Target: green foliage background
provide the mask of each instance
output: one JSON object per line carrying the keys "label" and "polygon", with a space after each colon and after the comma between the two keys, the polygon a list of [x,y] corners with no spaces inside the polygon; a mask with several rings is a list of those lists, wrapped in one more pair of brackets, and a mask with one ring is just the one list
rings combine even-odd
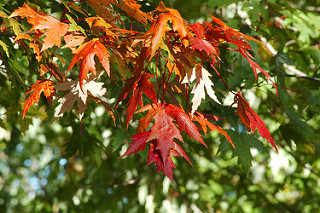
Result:
{"label": "green foliage background", "polygon": [[[320,87],[320,0],[245,1],[189,0],[164,1],[166,6],[178,9],[184,18],[193,23],[199,20],[209,22],[211,13],[223,20],[230,26],[248,35],[262,37],[270,52],[252,43],[255,60],[274,78],[278,87],[279,99],[276,94],[275,89],[260,76],[256,82],[249,64],[239,55],[229,51],[222,51],[221,57],[223,61],[220,72],[230,88],[236,91],[242,88],[245,95],[257,113],[266,123],[279,149],[279,155],[257,134],[248,134],[240,124],[238,117],[234,115],[235,109],[216,105],[210,101],[202,102],[201,111],[223,117],[230,121],[234,128],[227,131],[235,144],[236,149],[232,148],[222,136],[212,131],[203,137],[209,148],[191,142],[184,143],[184,148],[195,168],[192,168],[185,160],[175,160],[174,180],[172,184],[162,173],[158,174],[154,166],[145,166],[147,153],[118,159],[128,146],[129,138],[136,131],[131,125],[127,131],[115,125],[109,115],[100,106],[93,104],[89,107],[83,122],[82,135],[79,135],[80,122],[76,118],[74,111],[55,122],[51,122],[54,108],[43,98],[41,104],[31,107],[26,117],[22,120],[22,97],[27,88],[35,82],[36,76],[33,69],[38,69],[38,62],[23,47],[14,45],[13,40],[5,31],[0,33],[1,44],[0,75],[0,212],[203,212],[317,212],[320,208]],[[44,11],[59,18],[64,8],[63,4],[55,1],[32,0],[28,2],[38,6]],[[22,5],[23,1],[9,0],[0,0],[0,10],[7,14]],[[225,103],[232,103],[220,80],[213,79],[218,97]],[[143,9],[151,11],[158,5],[158,1],[142,1]],[[120,94],[120,88],[105,83],[109,93],[115,96]],[[60,51],[67,61],[71,61],[71,53]],[[89,9],[87,2],[79,2],[79,6]],[[119,106],[119,115],[125,116],[125,109]],[[7,19],[1,18],[0,25]]]}

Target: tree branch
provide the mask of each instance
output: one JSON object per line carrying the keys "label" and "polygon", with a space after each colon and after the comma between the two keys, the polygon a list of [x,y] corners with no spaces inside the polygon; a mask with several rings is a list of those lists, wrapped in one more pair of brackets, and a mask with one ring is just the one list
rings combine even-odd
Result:
{"label": "tree branch", "polygon": [[[16,36],[16,34],[12,32],[4,31],[6,32],[0,32],[0,36],[8,36],[9,37]],[[25,32],[21,32],[21,34],[24,33],[24,34],[35,35],[35,31],[27,31]]]}
{"label": "tree branch", "polygon": [[295,75],[285,75],[285,77],[290,77],[303,78],[308,80],[319,81],[320,83],[320,78],[311,77],[307,76]]}

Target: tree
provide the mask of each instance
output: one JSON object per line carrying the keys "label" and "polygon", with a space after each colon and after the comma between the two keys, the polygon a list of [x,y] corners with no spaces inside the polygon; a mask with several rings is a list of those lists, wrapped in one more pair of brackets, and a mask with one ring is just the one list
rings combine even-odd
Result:
{"label": "tree", "polygon": [[[318,198],[320,191],[307,189],[313,182],[318,180],[319,160],[315,157],[319,152],[319,137],[317,133],[319,118],[319,80],[318,76],[320,51],[317,42],[319,35],[318,16],[310,10],[310,5],[285,3],[275,4],[271,1],[233,4],[225,9],[211,0],[204,4],[209,13],[194,15],[189,22],[180,15],[180,10],[172,9],[169,2],[101,1],[87,1],[83,2],[49,3],[45,1],[26,4],[15,2],[9,5],[5,3],[0,9],[3,20],[1,31],[2,85],[1,100],[5,117],[1,117],[2,126],[10,136],[5,137],[2,145],[4,176],[13,190],[3,189],[3,208],[31,211],[80,211],[84,209],[134,211],[171,208],[211,211],[246,211],[251,208],[262,207],[267,210],[293,211],[303,204],[305,212],[319,208],[315,202],[306,203],[309,197]],[[267,182],[272,175],[272,166],[259,176],[259,166],[251,167],[253,158],[262,165],[268,163],[269,153],[273,156],[279,149],[279,156],[284,153],[296,163],[296,167],[291,169],[300,177],[289,177],[273,184]],[[219,6],[214,15],[210,15],[210,6]],[[30,184],[33,191],[23,189],[25,184]],[[155,168],[142,166],[155,162]],[[207,21],[193,21],[201,16]],[[170,179],[165,179],[162,173],[155,175],[160,170]],[[190,5],[201,6],[192,0]],[[184,157],[187,162],[173,157]],[[223,20],[233,19],[227,25]],[[119,158],[138,153],[140,155]],[[311,173],[304,177],[302,172]],[[289,191],[291,198],[284,195]],[[276,149],[268,151],[271,145]],[[37,124],[42,128],[33,129]],[[234,190],[233,185],[241,185]]]}

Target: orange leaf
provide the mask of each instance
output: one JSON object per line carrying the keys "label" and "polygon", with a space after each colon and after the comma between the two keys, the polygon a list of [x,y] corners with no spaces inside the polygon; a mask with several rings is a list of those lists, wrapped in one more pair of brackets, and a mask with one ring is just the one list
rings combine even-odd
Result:
{"label": "orange leaf", "polygon": [[165,14],[160,14],[148,32],[146,32],[145,36],[147,36],[152,35],[151,42],[152,43],[151,46],[150,58],[152,58],[155,54],[155,53],[158,49],[161,43],[163,38],[165,35],[167,24],[168,19],[169,21],[169,17]]}
{"label": "orange leaf", "polygon": [[114,13],[110,11],[111,7],[111,3],[115,1],[116,0],[87,0],[91,6],[97,14],[99,16],[109,21],[107,22],[113,26],[113,27],[117,27],[117,26],[114,22],[116,21],[114,15]]}
{"label": "orange leaf", "polygon": [[[234,148],[235,148],[233,143],[231,139],[227,134],[221,127],[214,124],[210,122],[209,121],[208,119],[213,116],[208,116],[199,112],[195,112],[194,114],[194,118],[200,125],[200,126],[206,135],[207,129],[207,127],[212,131],[216,130],[217,131],[222,134],[223,134],[233,147]],[[214,116],[213,118],[216,118],[213,120],[217,120],[219,119]]]}
{"label": "orange leaf", "polygon": [[69,66],[67,72],[78,62],[81,61],[80,68],[80,77],[79,75],[80,86],[82,89],[83,79],[87,79],[87,75],[90,70],[94,75],[96,75],[96,71],[94,58],[95,54],[99,59],[100,62],[109,76],[110,76],[109,59],[109,53],[106,47],[96,39],[93,39],[93,40],[87,43],[80,46],[76,51],[76,53]]}
{"label": "orange leaf", "polygon": [[177,32],[180,36],[180,40],[187,36],[188,31],[185,22],[178,11],[174,9],[166,8],[162,2],[161,1],[157,9],[160,12],[167,12],[159,14],[158,18],[154,21],[151,27],[147,33],[146,31],[145,37],[147,37],[152,36],[151,41],[151,52],[147,55],[151,58],[153,57],[161,44],[166,32],[167,31],[171,30],[167,23],[169,21],[173,22],[172,23],[173,30]]}
{"label": "orange leaf", "polygon": [[[257,40],[238,31],[226,25],[224,22],[217,18],[212,15],[211,16],[211,17],[213,21],[214,22],[222,27],[223,28],[217,27],[213,29],[217,29],[214,31],[219,31],[224,33],[225,35],[225,40],[234,44],[240,48],[240,47],[245,48],[251,50],[251,48],[248,44],[246,40],[243,39],[252,40],[257,42],[264,46],[264,44],[258,40]],[[220,33],[216,35],[218,36],[222,34]]]}
{"label": "orange leaf", "polygon": [[52,98],[53,92],[54,94],[55,89],[52,85],[52,84],[56,84],[50,80],[37,80],[35,84],[33,84],[29,90],[29,91],[26,92],[24,96],[32,92],[32,94],[24,101],[23,110],[23,118],[24,118],[26,113],[33,103],[38,103],[40,98],[41,93],[43,92],[45,96],[48,100],[51,100]]}
{"label": "orange leaf", "polygon": [[16,10],[11,14],[9,18],[17,16],[26,17],[28,18],[28,22],[34,26],[29,30],[41,30],[46,29],[43,45],[41,51],[41,52],[56,45],[60,48],[61,42],[61,37],[63,37],[67,32],[69,28],[69,24],[62,23],[55,18],[46,14],[37,12],[26,4],[22,5],[24,6]]}
{"label": "orange leaf", "polygon": [[85,41],[85,37],[83,36],[79,36],[70,34],[65,36],[64,35],[64,39],[66,43],[67,44],[62,47],[63,48],[70,48],[73,52],[77,46],[81,45]]}
{"label": "orange leaf", "polygon": [[170,15],[169,20],[172,22],[173,30],[178,32],[180,36],[180,39],[185,38],[183,37],[187,36],[188,31],[186,25],[187,25],[187,21],[184,20],[181,16],[178,10],[170,8],[166,8],[162,1],[161,1],[157,9],[160,12],[168,12]]}
{"label": "orange leaf", "polygon": [[140,10],[141,6],[143,6],[137,3],[133,0],[120,0],[119,3],[120,4],[113,4],[115,5],[119,8],[124,11],[129,15],[136,19],[139,22],[146,24],[148,21],[152,19],[151,15],[148,14]]}
{"label": "orange leaf", "polygon": [[[28,18],[28,22],[33,25],[33,27],[38,25],[40,20],[45,20],[44,16],[46,16],[46,14],[38,14],[38,12],[34,9],[30,7],[26,4],[25,4],[21,7],[20,7],[13,12],[9,17],[10,18],[17,16],[21,16],[22,18],[26,17]],[[32,28],[31,30],[33,30]]]}
{"label": "orange leaf", "polygon": [[249,104],[243,97],[239,90],[238,94],[236,94],[234,102],[238,104],[236,112],[236,114],[240,116],[241,120],[247,128],[250,133],[250,131],[254,132],[257,128],[262,137],[267,139],[268,141],[276,150],[278,152],[277,148],[274,142],[274,140],[271,136],[269,131],[266,129],[266,125],[265,124],[260,118],[251,108]]}
{"label": "orange leaf", "polygon": [[43,51],[56,45],[59,47],[60,47],[61,43],[61,37],[63,37],[67,32],[69,28],[69,25],[64,23],[62,23],[55,18],[50,16],[46,16],[45,20],[39,22],[39,24],[34,28],[39,30],[44,29],[46,29],[45,36],[43,40],[44,42],[41,51]]}

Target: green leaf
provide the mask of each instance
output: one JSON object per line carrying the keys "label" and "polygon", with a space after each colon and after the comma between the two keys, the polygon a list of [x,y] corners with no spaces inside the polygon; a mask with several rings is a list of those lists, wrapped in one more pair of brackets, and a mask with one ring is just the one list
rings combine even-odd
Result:
{"label": "green leaf", "polygon": [[20,23],[16,20],[11,18],[10,20],[9,18],[9,22],[12,27],[13,30],[16,35],[18,35],[23,31],[25,31]]}
{"label": "green leaf", "polygon": [[9,57],[9,51],[7,46],[4,42],[0,40],[0,46],[2,46],[2,47],[6,53],[7,57]]}
{"label": "green leaf", "polygon": [[207,3],[208,6],[215,7],[220,7],[234,3],[238,2],[242,2],[245,0],[209,0]]}
{"label": "green leaf", "polygon": [[103,158],[102,160],[102,149],[98,146],[96,144],[92,146],[89,154],[90,158],[95,164],[98,167],[96,168],[100,168]]}
{"label": "green leaf", "polygon": [[0,128],[6,129],[6,126],[2,118],[0,118]]}
{"label": "green leaf", "polygon": [[75,31],[79,31],[86,36],[85,30],[75,22],[75,21],[70,15],[66,14],[66,15],[68,19],[71,23],[69,29],[67,30],[71,32]]}
{"label": "green leaf", "polygon": [[[261,142],[256,139],[255,136],[246,134],[244,133],[239,133],[235,131],[231,130],[227,130],[228,135],[231,137],[236,149],[232,149],[233,152],[232,157],[238,157],[238,163],[242,165],[242,166],[247,176],[249,173],[251,165],[252,157],[250,150],[250,146],[253,146],[259,150],[263,150],[263,148],[262,147],[256,144],[261,143]],[[222,142],[227,144],[227,141],[224,139],[223,138],[224,142]]]}
{"label": "green leaf", "polygon": [[19,118],[20,130],[22,134],[25,134],[29,128],[29,127],[33,122],[32,118],[30,117],[26,117],[23,119],[22,119],[21,115]]}
{"label": "green leaf", "polygon": [[306,56],[307,58],[311,58],[316,66],[319,67],[320,65],[320,50],[313,47],[309,47],[302,49],[302,50]]}
{"label": "green leaf", "polygon": [[28,115],[27,116],[33,117],[37,117],[41,119],[41,120],[45,120],[48,116],[46,110],[46,106],[32,105],[28,111]]}
{"label": "green leaf", "polygon": [[240,135],[238,138],[238,142],[234,143],[236,147],[233,152],[233,157],[238,156],[238,163],[241,164],[247,176],[249,173],[251,165],[252,157],[250,150],[250,147],[246,140]]}
{"label": "green leaf", "polygon": [[112,141],[112,150],[113,152],[117,150],[120,146],[124,144],[129,140],[129,136],[130,136],[128,132],[125,128],[117,128],[115,131],[114,139]]}
{"label": "green leaf", "polygon": [[104,140],[99,131],[92,125],[91,125],[87,128],[86,129],[90,135],[94,135],[100,142],[103,142]]}

